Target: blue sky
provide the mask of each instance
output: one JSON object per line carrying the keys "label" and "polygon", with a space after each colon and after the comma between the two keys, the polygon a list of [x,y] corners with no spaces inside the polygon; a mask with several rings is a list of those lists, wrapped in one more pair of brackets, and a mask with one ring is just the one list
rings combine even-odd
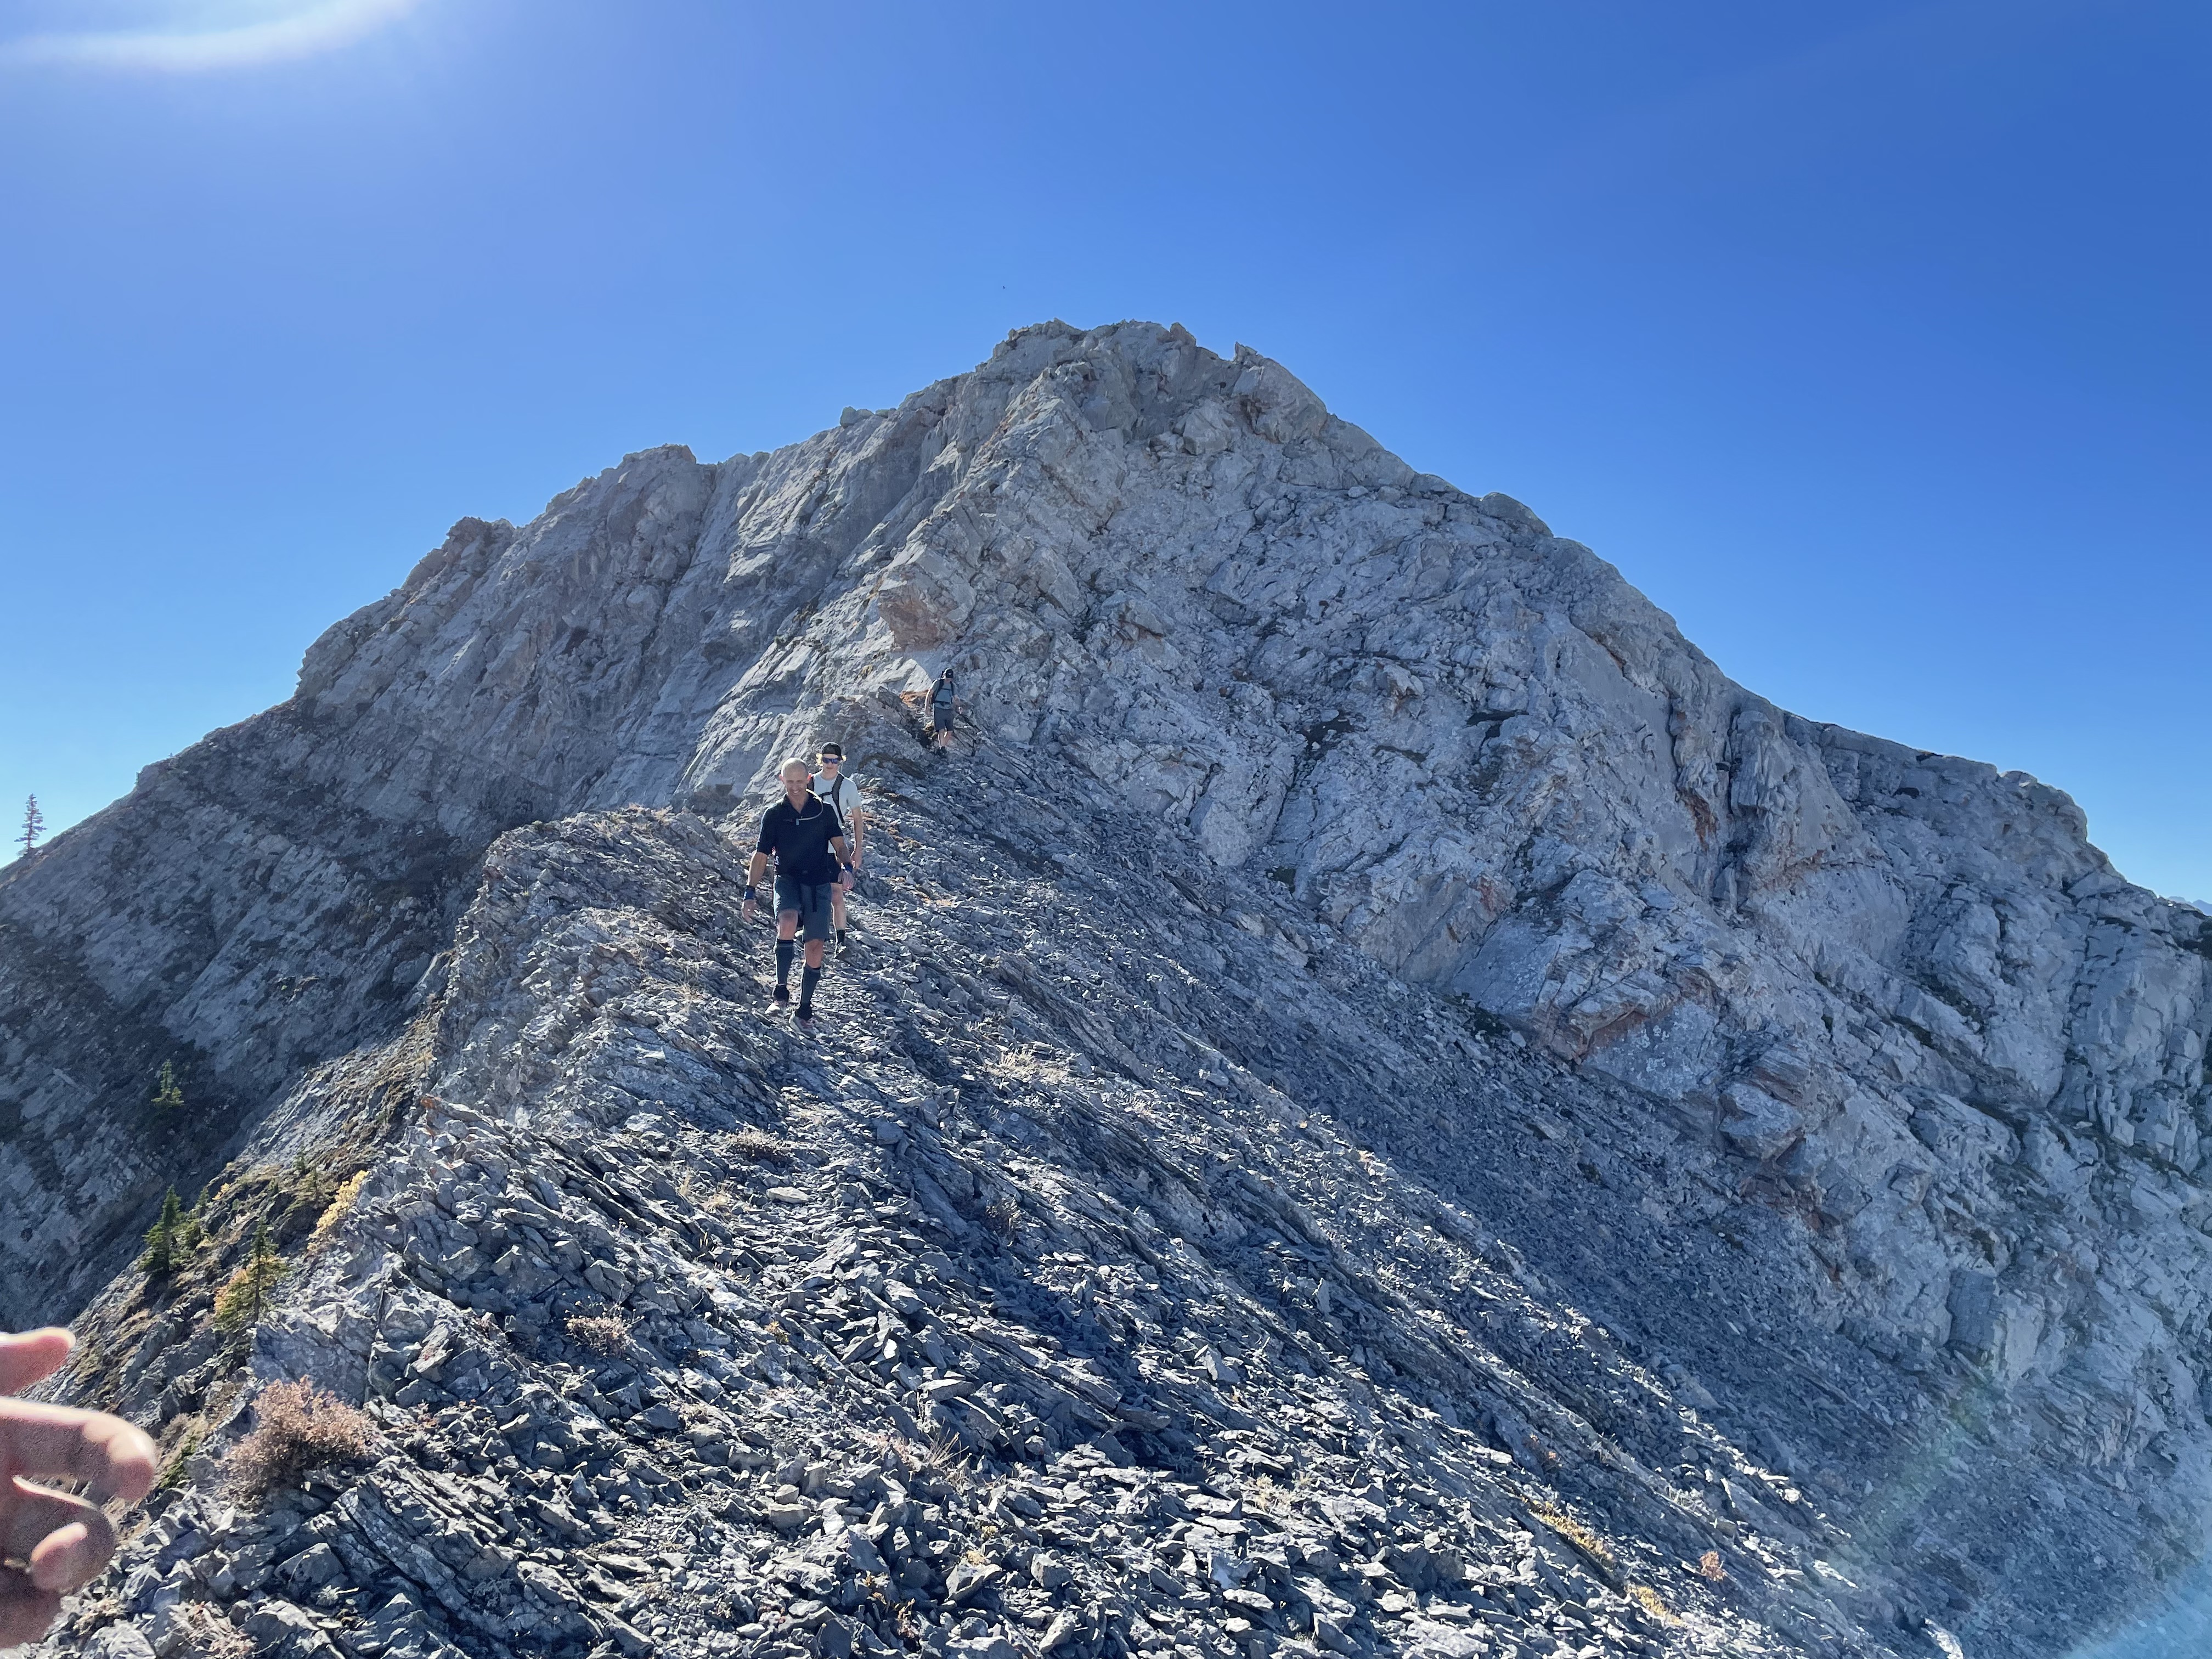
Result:
{"label": "blue sky", "polygon": [[1616,563],[1739,680],[1805,714],[2031,771],[2074,793],[2124,872],[2165,892],[2212,899],[2212,515],[2205,469],[2212,425],[2212,8],[2081,0],[1369,4],[762,5],[725,0],[18,0],[0,20],[0,804],[36,791],[58,825],[124,792],[137,767],[289,695],[301,650],[325,624],[389,588],[459,515],[523,517],[629,449],[681,441],[707,458],[783,443],[979,360],[1007,328],[1042,319],[1181,320],[1218,350],[1252,343],[1420,468],[1516,496]]}

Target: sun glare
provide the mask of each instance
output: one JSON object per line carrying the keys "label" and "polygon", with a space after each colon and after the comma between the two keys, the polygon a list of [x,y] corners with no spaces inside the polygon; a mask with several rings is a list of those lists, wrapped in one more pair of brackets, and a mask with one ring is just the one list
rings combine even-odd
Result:
{"label": "sun glare", "polygon": [[0,41],[0,62],[80,64],[98,67],[179,72],[240,67],[303,58],[353,44],[420,8],[426,0],[233,0],[228,4],[161,7],[167,16],[90,29],[79,28],[28,33]]}

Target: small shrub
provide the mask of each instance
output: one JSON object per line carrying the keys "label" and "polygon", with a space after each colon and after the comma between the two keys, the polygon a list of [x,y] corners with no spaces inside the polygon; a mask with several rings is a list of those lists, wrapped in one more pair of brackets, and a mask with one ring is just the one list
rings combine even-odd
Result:
{"label": "small shrub", "polygon": [[328,1244],[358,1198],[368,1172],[364,1169],[340,1185],[313,1230],[308,1246],[311,1252],[321,1249]]}
{"label": "small shrub", "polygon": [[228,1466],[234,1480],[246,1496],[256,1498],[297,1483],[309,1470],[368,1460],[374,1440],[374,1426],[365,1414],[307,1380],[267,1386],[255,1401],[258,1425],[232,1454]]}
{"label": "small shrub", "polygon": [[737,1156],[747,1161],[758,1164],[781,1164],[790,1158],[790,1150],[785,1144],[763,1130],[747,1125],[735,1131],[730,1138],[731,1151]]}
{"label": "small shrub", "polygon": [[285,1271],[285,1264],[277,1255],[265,1220],[258,1225],[247,1260],[232,1276],[216,1298],[214,1316],[218,1328],[234,1334],[258,1322],[265,1308],[269,1292]]}
{"label": "small shrub", "polygon": [[150,1103],[157,1109],[165,1112],[180,1109],[185,1104],[185,1097],[177,1077],[173,1060],[164,1060],[158,1075],[156,1091]]}
{"label": "small shrub", "polygon": [[1728,1576],[1723,1565],[1719,1553],[1715,1550],[1708,1550],[1702,1554],[1697,1565],[1696,1570],[1699,1577],[1716,1583],[1725,1581]]}
{"label": "small shrub", "polygon": [[629,1322],[617,1314],[572,1316],[566,1321],[566,1329],[570,1339],[588,1351],[606,1357],[618,1356],[626,1351],[629,1338]]}

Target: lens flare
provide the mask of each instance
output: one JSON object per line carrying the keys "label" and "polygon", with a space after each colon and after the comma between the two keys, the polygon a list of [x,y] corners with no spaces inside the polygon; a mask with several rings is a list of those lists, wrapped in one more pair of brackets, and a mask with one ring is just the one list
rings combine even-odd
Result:
{"label": "lens flare", "polygon": [[202,14],[197,21],[162,26],[65,31],[27,34],[0,42],[0,64],[55,64],[137,70],[188,72],[252,66],[305,58],[352,45],[420,8],[426,0],[293,0],[293,3],[250,8],[259,15],[240,21],[238,6],[228,7],[231,21]]}
{"label": "lens flare", "polygon": [[2068,1659],[2197,1659],[2212,1650],[2212,1564],[2205,1565],[2185,1575],[2164,1604],[2122,1631],[2074,1650]]}

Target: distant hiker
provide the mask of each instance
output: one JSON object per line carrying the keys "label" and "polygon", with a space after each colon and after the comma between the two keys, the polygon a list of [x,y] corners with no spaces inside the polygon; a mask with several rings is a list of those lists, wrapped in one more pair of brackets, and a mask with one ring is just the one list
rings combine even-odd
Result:
{"label": "distant hiker", "polygon": [[853,870],[841,820],[835,807],[812,793],[809,763],[797,757],[784,763],[779,775],[785,799],[769,808],[763,817],[744,893],[744,915],[749,921],[756,913],[759,891],[771,854],[778,865],[774,890],[777,919],[775,1003],[789,1003],[788,976],[802,927],[805,955],[797,1021],[802,1030],[812,1028],[815,993],[821,975],[824,944],[831,931],[832,895]]}
{"label": "distant hiker", "polygon": [[[866,807],[854,781],[841,774],[844,757],[841,744],[830,743],[821,745],[817,757],[818,769],[811,781],[814,793],[836,810],[850,852],[849,868],[855,884],[864,867]],[[846,910],[847,889],[840,884],[832,896],[832,923],[837,945],[842,949],[848,945]]]}
{"label": "distant hiker", "polygon": [[929,701],[932,720],[931,737],[938,748],[948,748],[957,715],[963,707],[957,694],[953,673],[949,668],[941,673],[930,692]]}

